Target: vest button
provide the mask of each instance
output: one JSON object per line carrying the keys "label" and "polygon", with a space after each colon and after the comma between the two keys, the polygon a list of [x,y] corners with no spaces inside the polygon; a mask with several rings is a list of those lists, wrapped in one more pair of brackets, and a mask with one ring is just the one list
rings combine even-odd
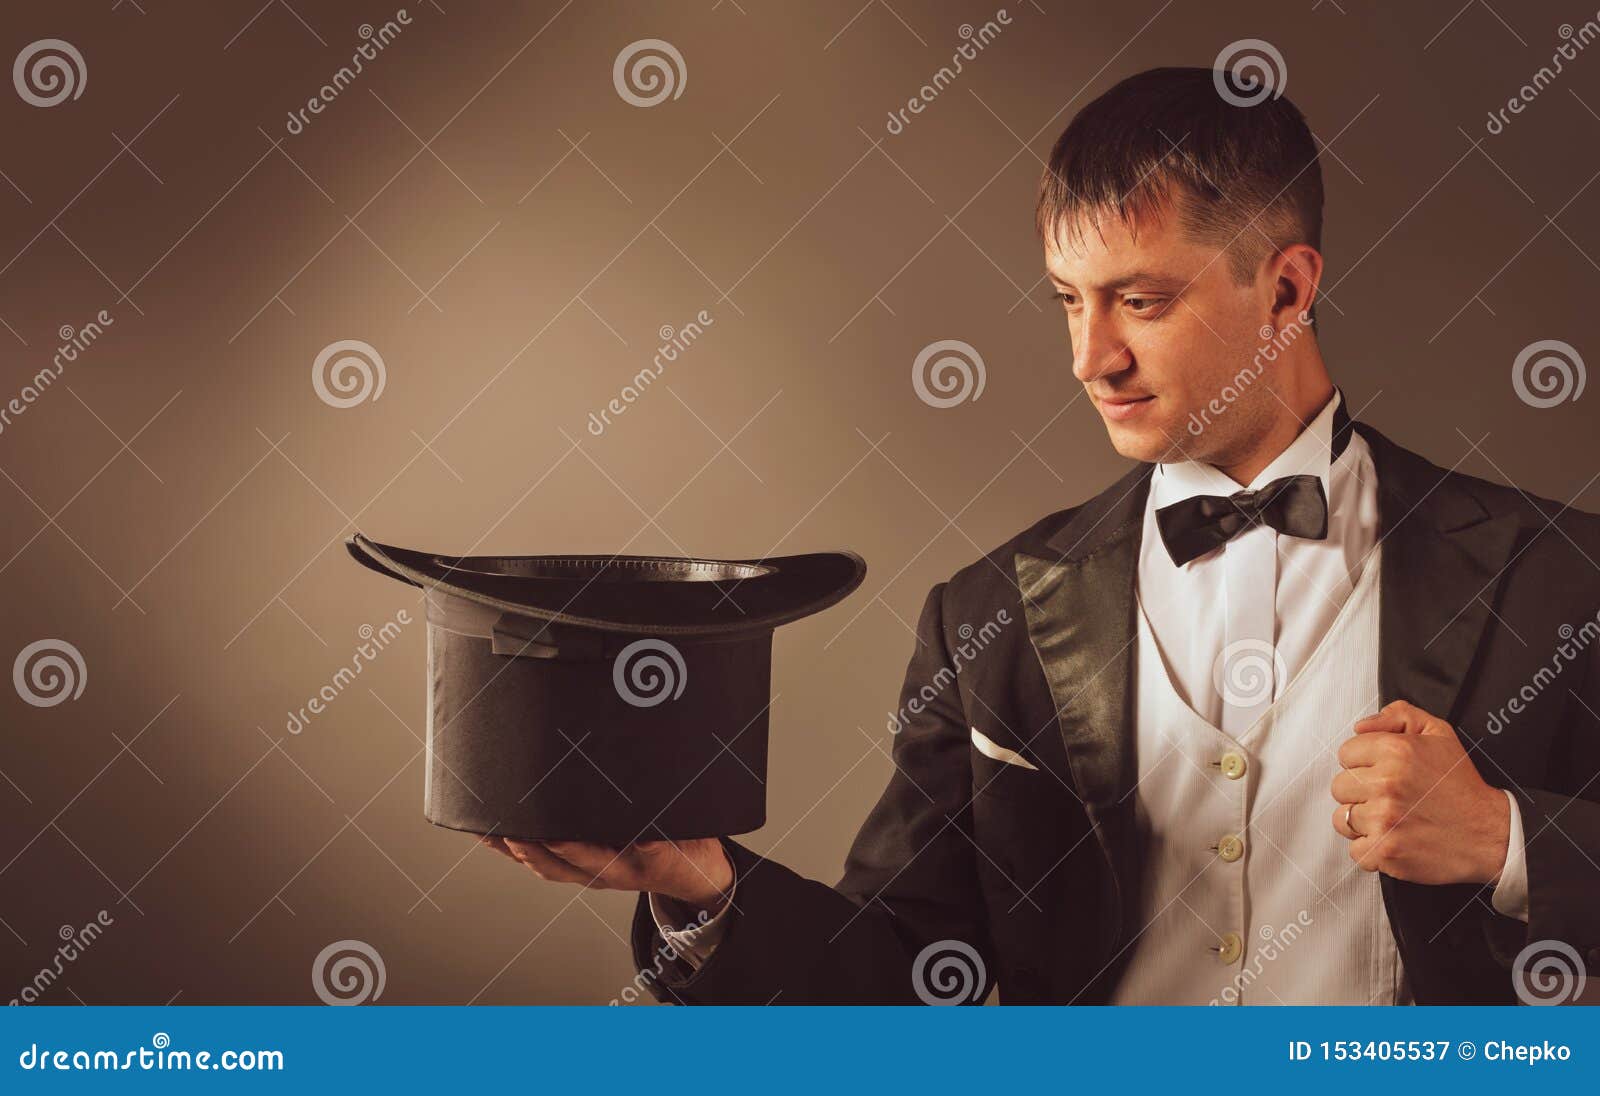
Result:
{"label": "vest button", "polygon": [[1244,853],[1244,844],[1241,838],[1230,834],[1221,838],[1217,846],[1217,854],[1223,861],[1230,862],[1237,861]]}
{"label": "vest button", "polygon": [[1222,755],[1220,762],[1221,774],[1230,779],[1238,779],[1243,776],[1247,768],[1247,762],[1244,756],[1236,752],[1231,751]]}
{"label": "vest button", "polygon": [[1211,950],[1217,951],[1220,961],[1225,964],[1230,965],[1238,961],[1242,953],[1242,940],[1239,934],[1230,931],[1222,935],[1219,941],[1219,945]]}

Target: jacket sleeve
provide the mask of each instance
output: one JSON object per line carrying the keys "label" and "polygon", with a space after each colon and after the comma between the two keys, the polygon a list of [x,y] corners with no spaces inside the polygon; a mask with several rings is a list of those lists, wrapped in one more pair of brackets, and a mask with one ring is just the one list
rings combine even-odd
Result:
{"label": "jacket sleeve", "polygon": [[1549,962],[1576,974],[1576,968],[1600,976],[1600,645],[1598,641],[1589,653],[1584,682],[1570,694],[1567,723],[1548,770],[1550,789],[1512,788],[1521,812],[1524,838],[1528,917],[1525,927],[1505,917],[1495,919],[1490,929],[1492,950],[1502,965],[1512,969],[1523,949],[1532,947],[1521,966],[1537,971]]}
{"label": "jacket sleeve", "polygon": [[659,1000],[692,1004],[916,1003],[930,992],[948,997],[951,955],[980,957],[962,1000],[982,1001],[990,988],[986,971],[992,968],[972,840],[970,737],[944,635],[941,583],[928,594],[917,628],[917,640],[901,694],[900,728],[893,742],[894,772],[855,840],[837,888],[810,880],[725,838],[739,883],[725,934],[709,957],[693,971],[663,942],[645,896],[641,895],[632,930],[632,950],[644,983]]}

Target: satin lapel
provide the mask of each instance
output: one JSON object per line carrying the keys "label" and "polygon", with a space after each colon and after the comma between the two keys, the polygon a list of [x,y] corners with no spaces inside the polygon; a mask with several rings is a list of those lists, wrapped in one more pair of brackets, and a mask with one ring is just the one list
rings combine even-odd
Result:
{"label": "satin lapel", "polygon": [[1502,575],[1513,550],[1519,523],[1514,513],[1492,518],[1479,501],[1423,459],[1397,446],[1363,423],[1356,426],[1371,446],[1379,482],[1380,535],[1382,539],[1380,633],[1380,705],[1401,698],[1453,723],[1461,686],[1481,640]]}
{"label": "satin lapel", "polygon": [[1048,555],[1016,554],[1014,561],[1029,634],[1049,689],[1074,781],[1111,872],[1117,909],[1106,922],[1108,950],[1120,939],[1126,887],[1138,882],[1125,811],[1119,810],[1137,781],[1130,706],[1134,664],[1135,583],[1144,508],[1152,465],[1141,465],[1081,509],[1047,544]]}

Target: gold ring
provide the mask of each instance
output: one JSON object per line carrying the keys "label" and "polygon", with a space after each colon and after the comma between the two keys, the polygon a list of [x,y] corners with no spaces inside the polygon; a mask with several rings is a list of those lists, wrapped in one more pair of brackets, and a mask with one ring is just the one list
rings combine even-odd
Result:
{"label": "gold ring", "polygon": [[1351,819],[1353,808],[1355,803],[1347,804],[1344,821],[1347,830],[1359,837],[1364,835],[1354,829]]}

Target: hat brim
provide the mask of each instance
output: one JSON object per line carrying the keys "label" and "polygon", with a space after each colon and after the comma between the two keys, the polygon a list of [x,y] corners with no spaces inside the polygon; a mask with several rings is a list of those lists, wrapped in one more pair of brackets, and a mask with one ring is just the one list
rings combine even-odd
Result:
{"label": "hat brim", "polygon": [[834,551],[752,560],[718,560],[616,555],[448,556],[379,544],[357,532],[346,544],[351,556],[370,569],[424,589],[434,589],[506,611],[553,622],[628,634],[727,637],[764,632],[823,610],[843,599],[863,582],[865,560],[851,551]]}

